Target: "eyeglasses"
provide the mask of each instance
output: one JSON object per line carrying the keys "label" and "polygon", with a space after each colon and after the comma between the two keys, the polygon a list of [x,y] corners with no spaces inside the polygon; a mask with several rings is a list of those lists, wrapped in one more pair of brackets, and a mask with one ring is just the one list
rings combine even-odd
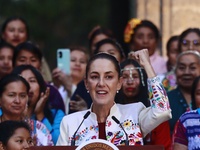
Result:
{"label": "eyeglasses", "polygon": [[190,40],[183,40],[182,43],[183,46],[188,47],[192,44],[194,47],[200,47],[200,41],[198,40],[188,41]]}

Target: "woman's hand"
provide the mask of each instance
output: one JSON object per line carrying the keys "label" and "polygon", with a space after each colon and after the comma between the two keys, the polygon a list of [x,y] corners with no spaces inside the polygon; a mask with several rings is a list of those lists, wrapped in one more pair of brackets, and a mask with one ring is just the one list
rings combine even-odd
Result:
{"label": "woman's hand", "polygon": [[37,134],[35,134],[32,138],[33,142],[33,146],[37,146]]}
{"label": "woman's hand", "polygon": [[128,57],[135,60],[142,66],[140,67],[145,67],[143,66],[150,64],[149,54],[147,49],[141,49],[143,50],[139,50],[135,52],[130,52],[128,56],[130,56]]}
{"label": "woman's hand", "polygon": [[48,86],[45,92],[46,93],[41,93],[40,98],[37,103],[35,108],[34,112],[36,115],[37,120],[41,121],[44,117],[44,108],[50,93],[50,89]]}
{"label": "woman's hand", "polygon": [[84,99],[83,99],[78,95],[76,95],[76,100],[72,100],[68,103],[70,104],[69,107],[70,105],[70,110],[77,111],[85,110],[88,109],[87,104]]}
{"label": "woman's hand", "polygon": [[140,65],[140,66],[144,68],[149,78],[152,78],[156,76],[156,75],[152,66],[150,62],[149,54],[147,49],[141,49],[143,50],[139,50],[135,52],[130,52],[128,56],[129,56],[129,58],[136,60]]}
{"label": "woman's hand", "polygon": [[69,97],[71,97],[72,81],[72,79],[70,75],[66,75],[63,71],[58,68],[57,68],[55,69],[54,69],[52,73],[53,81],[55,85],[55,86],[60,87],[58,86],[63,85],[65,89],[68,93]]}

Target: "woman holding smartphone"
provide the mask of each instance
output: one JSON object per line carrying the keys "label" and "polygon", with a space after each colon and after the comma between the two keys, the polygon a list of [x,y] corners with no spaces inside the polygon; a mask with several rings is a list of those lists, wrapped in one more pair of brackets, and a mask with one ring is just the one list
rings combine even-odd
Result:
{"label": "woman holding smartphone", "polygon": [[[68,64],[70,68],[70,73],[69,75],[65,73],[59,68],[55,68],[52,73],[54,85],[58,88],[61,95],[65,104],[65,112],[68,113],[69,109],[69,103],[71,96],[74,92],[76,89],[78,83],[83,80],[83,79],[85,72],[86,67],[88,60],[88,56],[86,48],[79,46],[73,46],[75,47],[70,47],[70,64]],[[80,101],[76,101],[72,102],[71,106],[74,107],[72,106],[76,107],[77,106],[76,103],[81,103],[81,99]]]}

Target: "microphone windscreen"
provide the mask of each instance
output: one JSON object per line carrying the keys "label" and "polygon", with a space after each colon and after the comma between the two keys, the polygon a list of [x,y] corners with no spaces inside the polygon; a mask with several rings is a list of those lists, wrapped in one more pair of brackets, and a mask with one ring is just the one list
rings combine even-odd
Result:
{"label": "microphone windscreen", "polygon": [[112,119],[118,124],[120,124],[120,121],[114,116],[112,116]]}
{"label": "microphone windscreen", "polygon": [[120,125],[121,128],[125,134],[126,138],[125,145],[128,146],[129,144],[128,135],[121,124],[119,120],[114,116],[112,116],[112,118],[116,123]]}
{"label": "microphone windscreen", "polygon": [[83,118],[85,119],[89,116],[91,112],[89,110],[84,116]]}

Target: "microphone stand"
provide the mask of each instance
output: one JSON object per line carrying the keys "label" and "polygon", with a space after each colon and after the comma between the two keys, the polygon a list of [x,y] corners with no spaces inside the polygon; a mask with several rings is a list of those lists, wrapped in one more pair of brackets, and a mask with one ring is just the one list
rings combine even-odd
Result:
{"label": "microphone stand", "polygon": [[88,111],[84,116],[82,121],[73,135],[71,142],[71,146],[75,146],[75,143],[76,139],[75,138],[76,134],[84,121],[90,114],[92,112]]}
{"label": "microphone stand", "polygon": [[128,135],[123,127],[118,119],[114,116],[112,116],[112,118],[118,125],[119,123],[119,125],[125,134],[126,138],[125,143],[126,146],[130,146],[129,145]]}

